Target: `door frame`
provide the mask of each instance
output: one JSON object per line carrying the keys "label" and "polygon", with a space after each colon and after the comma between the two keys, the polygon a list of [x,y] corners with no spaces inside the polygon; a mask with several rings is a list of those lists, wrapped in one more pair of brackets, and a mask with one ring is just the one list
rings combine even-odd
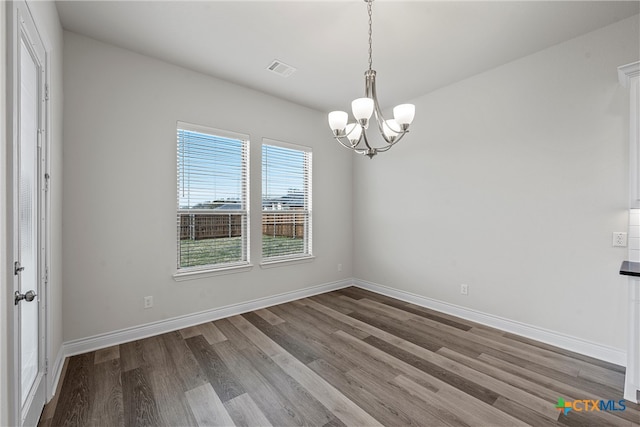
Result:
{"label": "door frame", "polygon": [[[37,389],[46,402],[51,395],[48,384],[48,362],[50,354],[48,299],[49,289],[47,285],[50,255],[50,219],[49,196],[45,174],[49,172],[50,122],[49,105],[46,94],[49,86],[49,50],[39,31],[26,1],[19,0],[6,2],[7,45],[7,84],[6,96],[7,100],[6,187],[6,267],[5,276],[8,282],[6,303],[7,311],[7,343],[8,417],[9,425],[36,424],[38,419],[24,419],[20,390],[21,386],[19,340],[19,311],[14,308],[13,295],[17,285],[12,265],[17,258],[17,241],[15,221],[19,218],[16,189],[17,185],[18,146],[19,128],[19,98],[20,84],[19,75],[21,40],[24,34],[28,40],[36,38],[42,49],[38,56],[43,68],[39,80],[40,91],[45,99],[41,104],[40,126],[42,130],[38,152],[38,254],[39,258],[38,275],[38,293],[40,301],[39,324],[42,338],[39,342],[39,368],[42,372],[35,381],[40,383]],[[26,400],[29,408],[35,397],[32,392]],[[39,408],[35,413],[31,412],[35,418],[40,416]]]}

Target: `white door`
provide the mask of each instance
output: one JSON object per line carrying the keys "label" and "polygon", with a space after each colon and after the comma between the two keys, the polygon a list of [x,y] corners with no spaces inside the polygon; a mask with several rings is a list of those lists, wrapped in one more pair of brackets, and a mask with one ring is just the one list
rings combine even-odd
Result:
{"label": "white door", "polygon": [[13,215],[14,281],[14,335],[15,355],[14,372],[16,376],[15,385],[19,390],[14,398],[19,409],[19,425],[36,425],[46,399],[45,362],[45,335],[44,290],[46,266],[46,247],[45,230],[47,213],[45,208],[44,167],[46,163],[46,147],[43,143],[45,130],[45,52],[27,7],[23,4],[17,6],[17,30],[16,63],[15,110],[16,116],[13,161],[14,166],[13,195],[14,206]]}

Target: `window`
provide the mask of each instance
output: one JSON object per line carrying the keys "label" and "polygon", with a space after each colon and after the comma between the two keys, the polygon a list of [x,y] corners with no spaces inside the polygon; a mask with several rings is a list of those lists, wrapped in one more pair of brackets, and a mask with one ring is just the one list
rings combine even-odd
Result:
{"label": "window", "polygon": [[311,149],[304,147],[267,140],[262,147],[262,255],[263,261],[276,261],[306,257],[310,257],[312,253],[312,199],[311,195],[312,159]]}
{"label": "window", "polygon": [[178,122],[177,135],[178,209],[177,213],[178,249],[177,265],[179,273],[194,270],[210,270],[249,264],[249,185],[249,161],[249,136]]}

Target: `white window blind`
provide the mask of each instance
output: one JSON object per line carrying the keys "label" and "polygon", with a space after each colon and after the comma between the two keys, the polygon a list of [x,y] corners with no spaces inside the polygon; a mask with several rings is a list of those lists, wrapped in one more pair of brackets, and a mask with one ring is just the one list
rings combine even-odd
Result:
{"label": "white window blind", "polygon": [[178,244],[178,271],[210,269],[246,264],[249,262],[249,167],[249,136],[178,122],[177,135],[178,208],[177,212]]}
{"label": "white window blind", "polygon": [[312,156],[311,149],[264,139],[262,147],[262,257],[264,261],[272,261],[304,257],[312,255]]}

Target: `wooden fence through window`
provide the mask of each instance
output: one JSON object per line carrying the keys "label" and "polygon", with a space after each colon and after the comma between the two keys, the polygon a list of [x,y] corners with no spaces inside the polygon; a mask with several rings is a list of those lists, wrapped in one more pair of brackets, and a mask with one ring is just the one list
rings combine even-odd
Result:
{"label": "wooden fence through window", "polygon": [[288,211],[285,213],[262,213],[262,234],[267,236],[278,237],[300,238],[304,238],[305,228],[305,219],[307,214],[304,212],[299,212],[291,213]]}
{"label": "wooden fence through window", "polygon": [[[241,214],[187,214],[179,214],[179,231],[181,240],[198,240],[218,238],[238,237],[242,235],[242,223],[243,219]],[[304,238],[305,230],[305,218],[307,214],[303,212],[288,213],[263,213],[262,218],[262,234],[274,237]]]}
{"label": "wooden fence through window", "polygon": [[180,214],[179,226],[180,236],[180,240],[199,240],[217,238],[237,237],[242,235],[242,214],[215,215],[209,214]]}

